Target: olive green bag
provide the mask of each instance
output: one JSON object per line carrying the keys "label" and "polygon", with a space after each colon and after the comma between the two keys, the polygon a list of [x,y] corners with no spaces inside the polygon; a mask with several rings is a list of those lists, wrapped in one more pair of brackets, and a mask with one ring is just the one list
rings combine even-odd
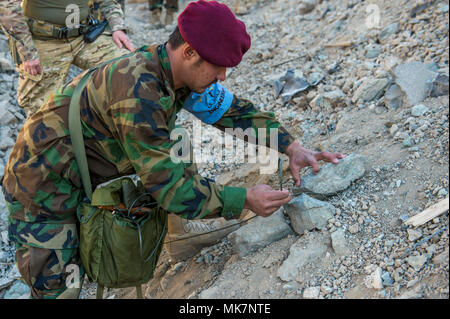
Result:
{"label": "olive green bag", "polygon": [[83,266],[90,280],[97,283],[97,298],[102,298],[104,287],[113,288],[131,287],[136,286],[138,298],[142,298],[141,284],[148,282],[152,278],[163,244],[163,239],[167,230],[167,212],[160,208],[145,189],[140,181],[136,184],[130,177],[124,177],[111,181],[104,186],[100,185],[92,192],[81,126],[79,103],[81,93],[91,72],[88,72],[81,80],[72,97],[69,112],[69,128],[75,155],[81,174],[83,186],[88,199],[79,204],[77,212],[80,223],[80,243],[79,250]]}

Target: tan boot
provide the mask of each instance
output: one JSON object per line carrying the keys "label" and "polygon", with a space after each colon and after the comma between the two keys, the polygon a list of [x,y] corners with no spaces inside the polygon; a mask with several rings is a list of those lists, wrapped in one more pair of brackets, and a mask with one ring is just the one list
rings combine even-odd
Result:
{"label": "tan boot", "polygon": [[168,214],[168,232],[165,239],[165,248],[173,263],[174,262],[184,260],[197,254],[202,248],[211,246],[218,242],[231,232],[237,230],[239,227],[238,221],[234,219],[228,221],[223,218],[220,218],[212,220],[189,220],[181,218],[174,214]]}
{"label": "tan boot", "polygon": [[161,14],[162,10],[160,9],[153,9],[155,10],[151,10],[152,22],[155,25],[160,25],[161,23]]}
{"label": "tan boot", "polygon": [[176,12],[172,10],[166,10],[165,23],[166,26],[171,25],[172,25],[172,24],[174,20],[174,16]]}

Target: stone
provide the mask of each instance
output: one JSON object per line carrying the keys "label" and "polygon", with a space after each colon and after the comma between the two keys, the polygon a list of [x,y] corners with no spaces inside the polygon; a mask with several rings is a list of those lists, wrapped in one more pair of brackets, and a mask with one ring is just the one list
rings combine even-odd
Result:
{"label": "stone", "polygon": [[393,138],[397,132],[398,132],[399,128],[397,124],[393,124],[389,130],[389,131],[390,134]]}
{"label": "stone", "polygon": [[420,255],[416,256],[411,256],[407,258],[406,259],[406,260],[410,266],[411,266],[417,271],[419,271],[427,261],[427,256],[425,255]]}
{"label": "stone", "polygon": [[390,36],[398,32],[399,26],[399,25],[398,21],[387,26],[380,32],[378,37],[380,42],[382,43],[386,41]]}
{"label": "stone", "polygon": [[2,241],[5,246],[8,245],[9,240],[8,237],[8,231],[5,230],[1,232],[1,239]]}
{"label": "stone", "polygon": [[448,194],[447,190],[443,188],[439,190],[437,194],[438,196],[443,197],[447,196]]}
{"label": "stone", "polygon": [[320,291],[320,287],[309,287],[305,289],[302,296],[304,300],[305,299],[316,299],[319,297]]}
{"label": "stone", "polygon": [[359,232],[359,228],[358,224],[354,224],[350,226],[349,225],[348,231],[353,234],[355,234]]}
{"label": "stone", "polygon": [[314,109],[319,110],[326,110],[331,108],[331,104],[330,102],[324,95],[320,94],[319,94],[310,102],[310,106]]}
{"label": "stone", "polygon": [[396,110],[400,107],[402,106],[403,100],[403,94],[400,88],[397,84],[392,84],[386,91],[384,96],[384,100],[385,104],[389,109]]}
{"label": "stone", "polygon": [[29,287],[25,284],[18,280],[8,289],[3,298],[6,299],[18,299],[24,296],[25,295],[30,293],[30,291]]}
{"label": "stone", "polygon": [[366,46],[366,55],[365,53],[366,58],[374,58],[378,57],[382,50],[381,46],[372,44]]}
{"label": "stone", "polygon": [[436,97],[445,95],[449,95],[449,77],[445,75],[441,74],[439,74],[433,82],[431,88],[431,90],[429,96],[432,97]]}
{"label": "stone", "polygon": [[408,229],[407,231],[408,235],[408,239],[411,241],[415,241],[421,238],[422,236],[422,231],[419,229]]}
{"label": "stone", "polygon": [[355,92],[351,102],[356,103],[359,99],[363,102],[369,102],[375,100],[379,98],[383,95],[385,90],[388,86],[390,84],[390,80],[386,78],[382,78],[378,79],[372,79],[368,80],[361,84]]}
{"label": "stone", "polygon": [[337,89],[332,91],[324,93],[323,95],[329,102],[332,108],[335,108],[343,105],[346,97],[346,95],[339,89]]}
{"label": "stone", "polygon": [[414,61],[399,65],[393,70],[395,81],[401,88],[404,93],[406,94],[409,105],[416,105],[423,101],[429,94],[432,88],[432,84],[437,78],[439,74],[433,71],[422,62]]}
{"label": "stone", "polygon": [[349,187],[351,183],[360,178],[367,172],[367,161],[365,156],[357,154],[351,154],[342,159],[340,159],[338,164],[329,163],[322,166],[317,174],[310,173],[302,177],[300,187],[293,187],[293,193],[297,193],[304,192],[309,195],[321,197],[330,196]]}
{"label": "stone", "polygon": [[291,221],[291,225],[295,232],[300,235],[304,234],[306,230],[310,231],[314,229],[326,229],[327,221],[335,215],[335,207],[330,204],[311,197],[305,194],[301,194],[300,196],[296,197],[284,206],[285,210]]}
{"label": "stone", "polygon": [[4,150],[3,151],[13,147],[15,143],[14,139],[13,139],[10,137],[11,131],[10,129],[6,127],[2,127],[0,130],[0,150]]}
{"label": "stone", "polygon": [[317,72],[313,72],[309,75],[308,80],[308,81],[311,86],[315,86],[316,85],[325,77],[324,74]]}
{"label": "stone", "polygon": [[8,100],[1,101],[0,99],[0,115],[1,113],[0,120],[0,125],[4,126],[7,125],[15,123],[19,122],[18,121],[18,120],[9,110],[10,106],[11,107],[8,101]]}
{"label": "stone", "polygon": [[438,265],[447,264],[448,266],[449,258],[449,249],[447,246],[446,249],[441,253],[435,256],[432,260],[434,264]]}
{"label": "stone", "polygon": [[302,0],[299,6],[299,10],[300,14],[304,15],[309,13],[314,10],[314,9],[316,5],[316,1],[314,0]]}
{"label": "stone", "polygon": [[306,245],[302,237],[297,240],[290,248],[290,253],[288,257],[282,264],[277,271],[277,275],[280,279],[284,281],[288,281],[295,280],[299,273],[302,267],[309,263],[315,262],[315,261],[324,256],[327,250],[327,246],[323,237],[319,234],[315,234],[314,240],[310,240]]}
{"label": "stone", "polygon": [[414,117],[419,117],[424,115],[425,114],[429,111],[429,108],[426,106],[422,104],[419,104],[412,107],[411,111],[411,115],[416,116]]}
{"label": "stone", "polygon": [[384,272],[382,276],[382,282],[383,286],[392,286],[394,284],[394,280],[391,277],[389,273],[390,272]]}
{"label": "stone", "polygon": [[238,256],[244,256],[254,251],[264,247],[293,233],[291,228],[286,222],[283,214],[280,209],[270,216],[265,218],[258,216],[251,222],[241,227],[237,230],[229,234],[227,238],[229,239],[233,246],[234,251],[240,255]]}
{"label": "stone", "polygon": [[[4,175],[4,171],[5,167],[2,161],[0,159],[0,180],[2,179]],[[0,209],[2,205],[1,204],[0,202]]]}
{"label": "stone", "polygon": [[12,61],[6,58],[4,58],[0,57],[0,72],[9,72],[14,71],[14,65]]}
{"label": "stone", "polygon": [[8,259],[8,253],[4,251],[0,251],[0,263],[6,263]]}
{"label": "stone", "polygon": [[340,69],[340,66],[338,62],[336,61],[331,64],[327,66],[327,72],[328,74],[332,74],[336,72]]}
{"label": "stone", "polygon": [[382,271],[381,267],[377,267],[370,275],[365,278],[366,287],[376,289],[378,290],[383,289]]}
{"label": "stone", "polygon": [[336,255],[340,256],[344,256],[350,253],[350,249],[348,247],[347,242],[344,235],[344,231],[342,228],[338,228],[337,230],[332,233],[331,234],[331,239],[332,247]]}

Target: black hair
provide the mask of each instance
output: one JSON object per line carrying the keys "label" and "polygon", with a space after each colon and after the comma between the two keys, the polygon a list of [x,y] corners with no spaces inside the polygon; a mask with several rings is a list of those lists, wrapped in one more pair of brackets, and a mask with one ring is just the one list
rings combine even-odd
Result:
{"label": "black hair", "polygon": [[185,40],[184,40],[178,27],[178,25],[169,37],[168,43],[170,44],[171,49],[175,50],[176,49],[181,45],[185,43]]}

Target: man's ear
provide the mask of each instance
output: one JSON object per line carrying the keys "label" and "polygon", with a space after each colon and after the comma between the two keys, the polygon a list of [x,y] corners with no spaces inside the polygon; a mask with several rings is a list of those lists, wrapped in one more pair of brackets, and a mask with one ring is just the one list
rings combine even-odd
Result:
{"label": "man's ear", "polygon": [[189,44],[185,43],[183,46],[182,53],[183,59],[187,60],[191,60],[197,56],[198,54]]}

